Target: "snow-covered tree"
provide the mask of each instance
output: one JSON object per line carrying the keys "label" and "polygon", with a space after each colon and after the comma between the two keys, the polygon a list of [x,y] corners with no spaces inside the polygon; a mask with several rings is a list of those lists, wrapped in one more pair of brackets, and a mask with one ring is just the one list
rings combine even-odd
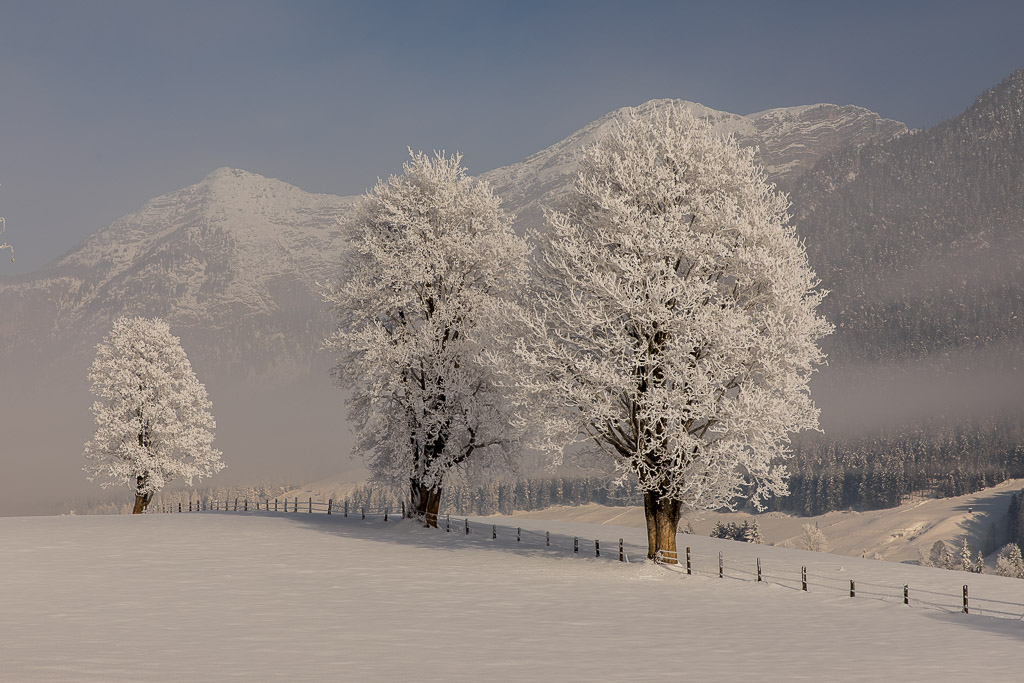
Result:
{"label": "snow-covered tree", "polygon": [[1022,558],[1020,547],[1015,543],[1009,543],[1001,549],[997,558],[995,570],[997,575],[1021,579],[1024,579],[1024,558]]}
{"label": "snow-covered tree", "polygon": [[763,544],[764,540],[763,536],[756,521],[750,522],[745,522],[741,528],[742,538],[745,542],[752,543]]}
{"label": "snow-covered tree", "polygon": [[445,479],[456,469],[488,468],[507,463],[516,434],[509,419],[507,394],[480,355],[496,334],[497,312],[526,281],[527,244],[512,231],[510,217],[499,208],[499,200],[486,184],[466,175],[459,156],[415,154],[403,167],[404,173],[379,182],[363,201],[356,219],[344,227],[350,244],[343,275],[322,292],[339,318],[339,328],[324,344],[340,356],[333,373],[340,386],[353,388],[348,404],[350,422],[356,426],[358,452],[364,454],[375,478],[388,485],[410,485],[413,512],[434,526]]}
{"label": "snow-covered tree", "polygon": [[959,551],[958,556],[958,569],[962,571],[972,572],[974,568],[974,564],[972,554],[966,539],[965,538]]}
{"label": "snow-covered tree", "polygon": [[549,231],[540,237],[537,286],[523,319],[528,330],[516,348],[525,391],[544,416],[544,445],[558,462],[568,439],[604,449],[624,476],[635,477],[644,496],[650,557],[659,550],[675,552],[675,534],[682,507],[711,509],[727,506],[744,493],[759,507],[764,497],[786,493],[786,470],[778,461],[789,455],[789,433],[817,427],[818,412],[809,397],[808,380],[823,358],[816,341],[832,329],[815,311],[822,297],[794,228],[788,225],[787,196],[776,192],[746,151],[685,111],[670,104],[646,119],[635,115],[582,154],[579,174],[564,210],[548,213]]}
{"label": "snow-covered tree", "polygon": [[[4,251],[5,249],[10,251],[11,255],[11,261],[14,262],[13,251],[13,247],[5,241],[0,243],[0,252]],[[1,215],[0,218],[0,236],[2,236],[5,231],[6,227],[5,220]]]}
{"label": "snow-covered tree", "polygon": [[952,553],[944,541],[938,540],[933,545],[926,559],[922,557],[920,563],[924,566],[930,566],[939,568],[950,569],[955,568],[956,563]]}
{"label": "snow-covered tree", "polygon": [[224,467],[220,451],[212,447],[214,422],[206,389],[197,379],[180,343],[163,320],[137,317],[122,317],[115,321],[112,330],[97,347],[97,355],[89,370],[92,392],[98,398],[91,406],[97,427],[94,437],[85,444],[86,468],[90,480],[103,479],[102,487],[128,483],[136,494],[134,513],[143,513],[156,492],[179,476],[190,485],[193,479],[211,476]]}
{"label": "snow-covered tree", "polygon": [[826,535],[817,525],[805,524],[802,526],[801,539],[801,544],[804,549],[815,552],[827,552],[829,548],[829,543]]}

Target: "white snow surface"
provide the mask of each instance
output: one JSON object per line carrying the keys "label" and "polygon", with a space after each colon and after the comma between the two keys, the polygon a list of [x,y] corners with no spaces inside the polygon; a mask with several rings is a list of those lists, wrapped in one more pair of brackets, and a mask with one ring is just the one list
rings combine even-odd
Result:
{"label": "white snow surface", "polygon": [[[503,518],[501,524],[552,531],[552,548],[545,548],[541,533],[516,542],[514,528],[500,527],[497,542],[487,533],[491,520],[474,520],[474,533],[424,529],[413,523],[290,513],[252,512],[125,516],[0,518],[0,606],[0,680],[250,679],[265,680],[636,680],[665,675],[671,679],[840,680],[938,681],[964,677],[1014,681],[1024,637],[1024,621],[934,610],[825,590],[818,583],[828,577],[900,586],[945,591],[956,596],[965,580],[975,595],[1024,603],[1023,581],[680,535],[680,548],[691,545],[701,572],[717,571],[717,552],[724,551],[728,566],[750,565],[760,555],[767,573],[796,576],[805,563],[813,583],[808,594],[788,586],[686,574],[646,562],[620,563],[611,556],[621,535],[632,558],[642,555],[643,529]],[[604,557],[593,558],[593,533],[600,533]],[[571,535],[582,536],[580,555],[573,556]]]}

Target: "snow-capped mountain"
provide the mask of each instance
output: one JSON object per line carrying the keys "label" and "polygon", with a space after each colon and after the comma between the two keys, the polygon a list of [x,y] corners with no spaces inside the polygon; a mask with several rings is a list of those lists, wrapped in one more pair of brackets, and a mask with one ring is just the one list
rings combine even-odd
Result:
{"label": "snow-capped mountain", "polygon": [[[868,142],[884,142],[907,133],[907,128],[903,123],[883,118],[871,111],[851,105],[820,104],[768,110],[744,116],[715,110],[693,102],[675,100],[695,116],[709,119],[719,131],[734,135],[741,146],[757,148],[756,158],[780,189],[789,190],[800,175],[811,168],[827,153],[848,146],[858,146]],[[581,149],[593,143],[625,119],[630,110],[627,106],[612,112],[585,126],[568,137],[516,164],[495,169],[481,175],[503,200],[506,208],[516,214],[518,226],[537,225],[542,219],[543,207],[556,205],[570,187],[576,172],[576,159]],[[650,116],[656,108],[674,100],[652,100],[634,108],[642,116]]]}
{"label": "snow-capped mountain", "polygon": [[[44,489],[65,497],[92,492],[75,463],[91,431],[86,373],[96,343],[109,331],[113,319],[124,314],[164,317],[181,341],[201,381],[207,384],[218,423],[216,444],[229,467],[219,479],[242,481],[264,476],[317,477],[351,470],[341,393],[330,386],[327,354],[317,352],[334,321],[320,298],[317,282],[337,275],[343,245],[338,223],[351,216],[358,198],[310,194],[281,181],[222,167],[194,185],[157,198],[91,236],[68,253],[34,274],[0,280],[0,428],[5,451],[34,454],[21,460],[20,497],[0,496],[0,515],[42,510],[32,492]],[[906,127],[859,108],[817,105],[739,116],[688,104],[698,115],[711,117],[722,129],[735,133],[743,144],[756,145],[772,179],[783,185],[834,147],[898,136]],[[541,218],[540,206],[563,195],[575,175],[575,154],[625,114],[619,109],[524,161],[483,174],[517,216],[520,230]],[[639,106],[641,113],[652,111],[657,102]]]}
{"label": "snow-capped mountain", "polygon": [[[35,274],[0,283],[0,349],[38,353],[40,358],[90,350],[116,316],[128,314],[164,317],[192,349],[220,371],[260,372],[275,364],[307,364],[331,324],[315,284],[335,275],[343,246],[337,223],[350,215],[358,198],[311,194],[285,183],[241,170],[220,168],[195,185],[158,197],[83,241],[79,246]],[[734,134],[743,145],[754,146],[770,177],[784,187],[829,151],[844,145],[890,139],[907,131],[905,126],[858,107],[824,104],[771,110],[744,116],[713,110],[695,103],[680,102],[699,116],[711,118],[719,129]],[[541,218],[541,205],[557,202],[574,179],[576,154],[623,118],[628,109],[620,109],[598,119],[561,141],[523,161],[482,174],[524,226]],[[651,100],[636,109],[647,116],[665,100]]]}
{"label": "snow-capped mountain", "polygon": [[283,357],[308,362],[327,321],[315,285],[334,274],[343,245],[337,223],[350,213],[356,198],[311,194],[277,180],[235,169],[220,168],[199,183],[155,199],[98,232],[36,274],[0,286],[0,306],[7,314],[0,319],[0,331],[5,347],[74,353],[88,347],[109,328],[112,318],[125,314],[163,317],[200,352],[231,368],[246,365],[259,369]]}

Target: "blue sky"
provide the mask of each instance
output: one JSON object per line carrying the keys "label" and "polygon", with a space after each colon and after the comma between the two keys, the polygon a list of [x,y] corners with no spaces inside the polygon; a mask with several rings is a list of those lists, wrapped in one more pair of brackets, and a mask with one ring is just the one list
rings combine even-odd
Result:
{"label": "blue sky", "polygon": [[83,238],[154,196],[194,183],[216,167],[234,166],[284,180],[310,191],[356,194],[373,185],[375,178],[399,170],[407,147],[462,151],[471,173],[518,161],[611,110],[655,98],[676,97],[741,114],[776,107],[823,102],[860,105],[915,127],[926,127],[962,112],[978,95],[1024,65],[1024,3],[958,2],[479,2],[282,2],[0,1],[0,206],[18,262],[0,261],[0,275],[30,272],[75,246]]}

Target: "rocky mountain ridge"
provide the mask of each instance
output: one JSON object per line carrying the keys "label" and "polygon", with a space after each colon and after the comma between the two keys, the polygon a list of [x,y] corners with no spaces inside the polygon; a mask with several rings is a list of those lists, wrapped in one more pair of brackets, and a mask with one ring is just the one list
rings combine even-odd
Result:
{"label": "rocky mountain ridge", "polygon": [[[844,147],[891,140],[908,132],[905,124],[884,118],[866,109],[851,105],[820,104],[772,109],[743,116],[716,110],[688,100],[650,100],[634,109],[640,116],[649,116],[657,108],[673,102],[689,110],[694,116],[710,120],[718,131],[734,135],[740,146],[757,148],[755,159],[764,167],[769,178],[782,190],[788,191],[800,175],[811,168],[828,153]],[[614,111],[594,121],[562,140],[516,164],[495,169],[481,175],[502,199],[505,207],[517,216],[517,226],[539,225],[543,218],[543,207],[556,205],[570,188],[576,173],[576,158],[581,149],[592,144],[626,118],[632,108],[626,107]]]}

